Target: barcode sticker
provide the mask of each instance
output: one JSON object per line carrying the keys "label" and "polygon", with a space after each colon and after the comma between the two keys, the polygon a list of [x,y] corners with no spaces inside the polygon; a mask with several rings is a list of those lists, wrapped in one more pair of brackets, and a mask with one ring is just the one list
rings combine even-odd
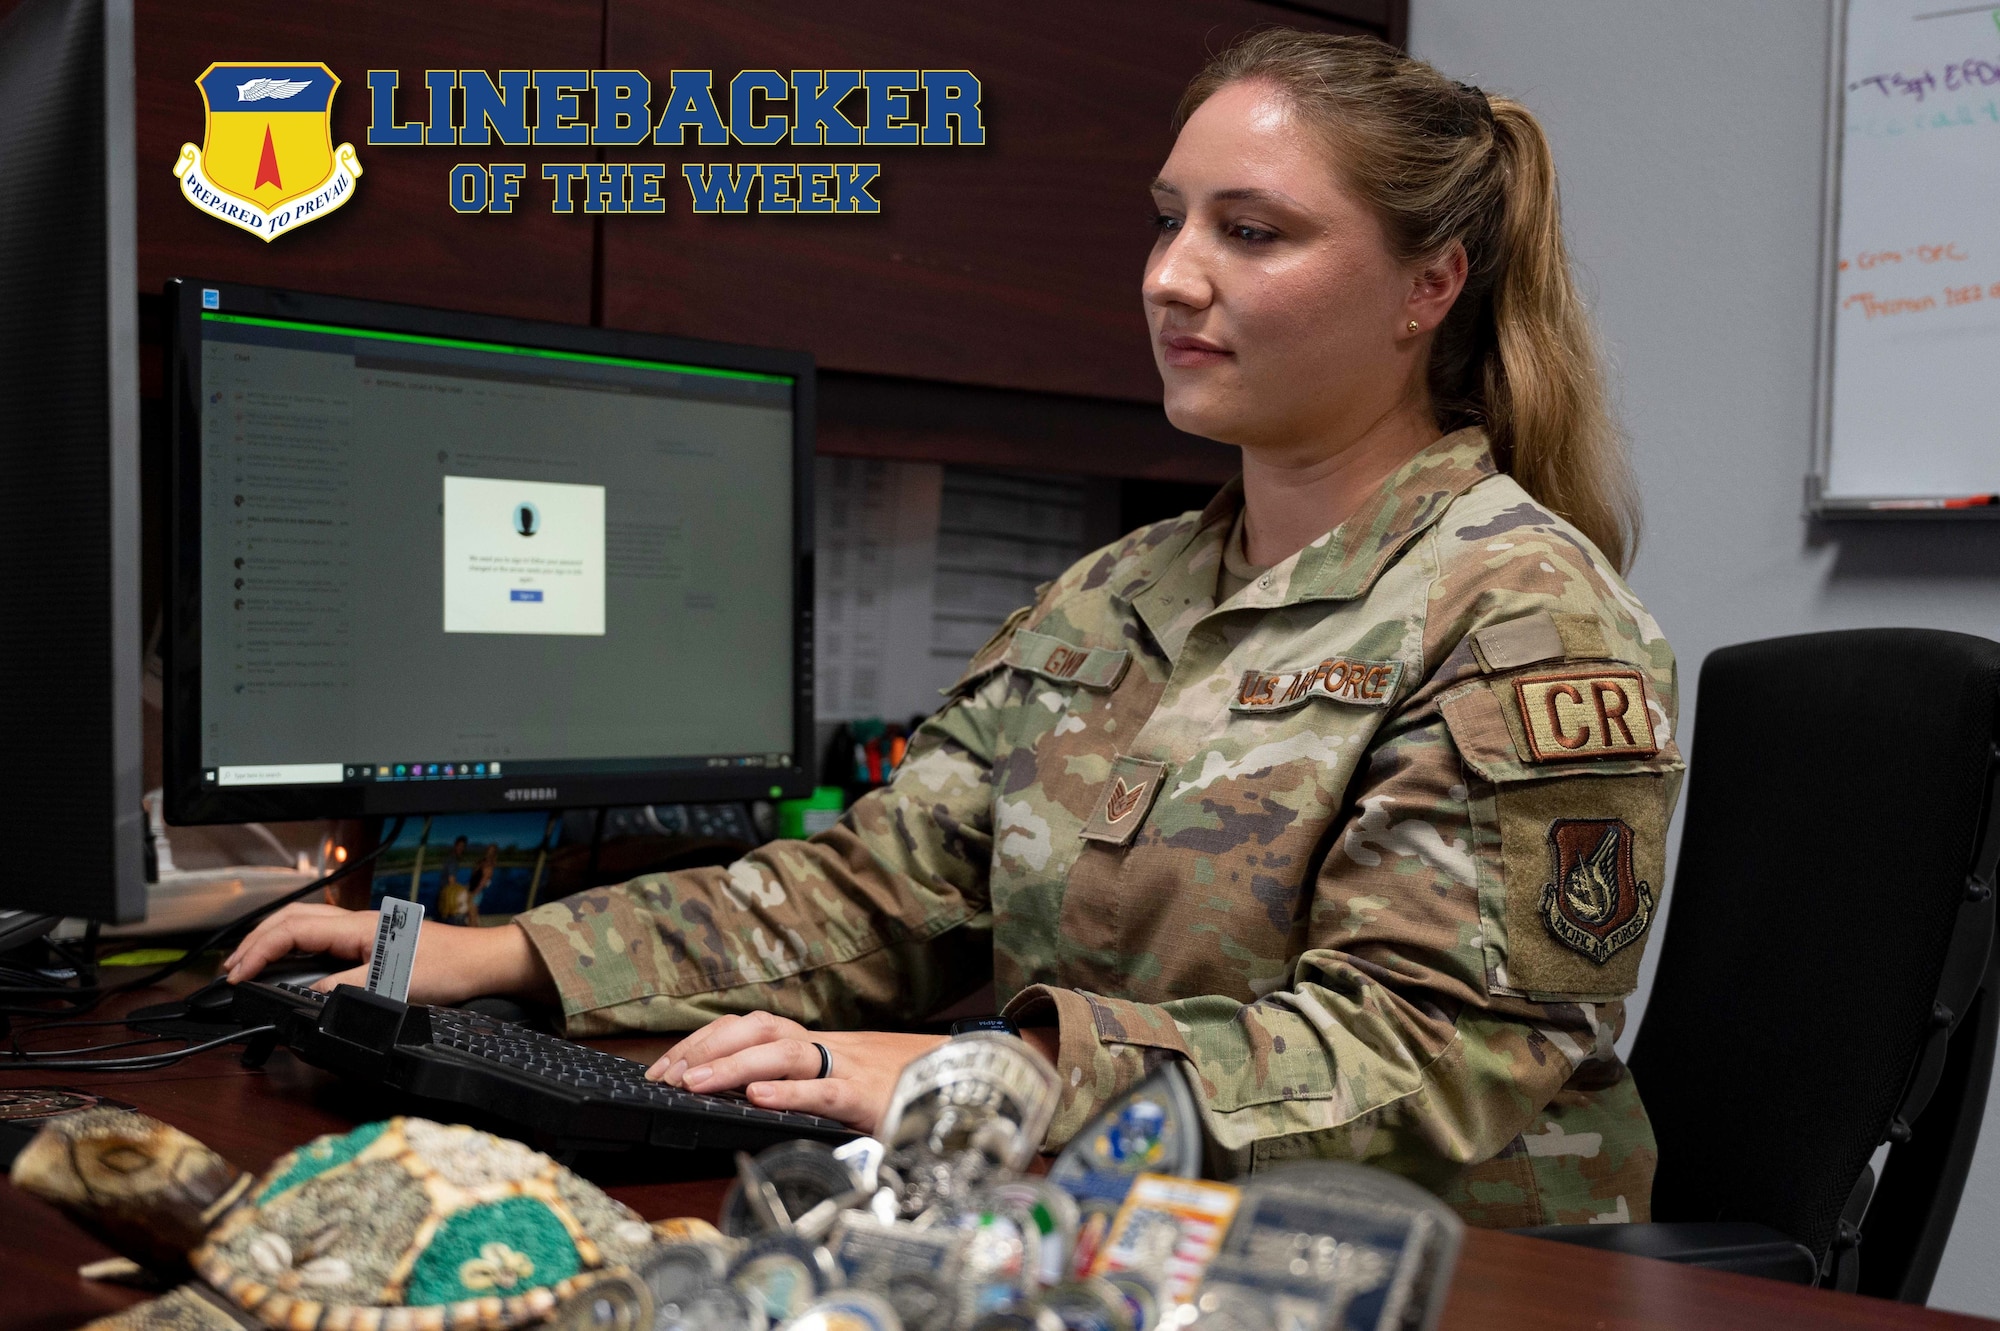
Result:
{"label": "barcode sticker", "polygon": [[407,1000],[424,910],[417,902],[386,897],[381,904],[377,931],[370,959],[366,986],[369,992],[400,1002]]}

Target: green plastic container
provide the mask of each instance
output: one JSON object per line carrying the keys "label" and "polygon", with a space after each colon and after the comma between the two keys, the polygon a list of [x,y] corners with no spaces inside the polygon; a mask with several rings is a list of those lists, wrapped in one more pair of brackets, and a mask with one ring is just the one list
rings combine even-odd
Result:
{"label": "green plastic container", "polygon": [[845,807],[844,791],[838,786],[817,786],[808,798],[780,801],[777,805],[778,832],[781,838],[804,839],[835,826]]}

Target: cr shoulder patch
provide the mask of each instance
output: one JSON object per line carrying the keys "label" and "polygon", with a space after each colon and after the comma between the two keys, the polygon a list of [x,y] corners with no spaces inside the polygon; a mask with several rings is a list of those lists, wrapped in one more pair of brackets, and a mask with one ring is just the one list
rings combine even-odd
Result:
{"label": "cr shoulder patch", "polygon": [[1644,933],[1655,909],[1651,886],[1634,873],[1634,831],[1620,819],[1557,819],[1551,822],[1547,833],[1553,876],[1541,891],[1540,912],[1545,926],[1556,940],[1600,965]]}
{"label": "cr shoulder patch", "polygon": [[1164,763],[1120,755],[1115,759],[1095,809],[1079,834],[1084,839],[1116,845],[1128,845],[1143,822],[1166,771]]}
{"label": "cr shoulder patch", "polygon": [[1057,682],[1073,683],[1092,690],[1107,690],[1115,687],[1129,663],[1130,653],[1123,650],[1081,647],[1050,635],[1023,629],[1014,633],[1004,659],[1007,664]]}
{"label": "cr shoulder patch", "polygon": [[1648,705],[1647,685],[1640,671],[1628,669],[1598,668],[1530,674],[1517,677],[1514,684],[1529,748],[1528,760],[1541,763],[1603,758],[1651,757],[1659,753]]}
{"label": "cr shoulder patch", "polygon": [[1246,671],[1229,709],[1241,712],[1272,712],[1296,707],[1317,696],[1363,706],[1385,708],[1392,701],[1403,663],[1357,660],[1332,656],[1310,668],[1284,672]]}

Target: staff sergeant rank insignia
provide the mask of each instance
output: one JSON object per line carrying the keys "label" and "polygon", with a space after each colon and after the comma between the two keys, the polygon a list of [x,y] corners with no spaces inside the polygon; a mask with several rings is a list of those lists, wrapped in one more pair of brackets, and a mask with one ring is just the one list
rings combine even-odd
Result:
{"label": "staff sergeant rank insignia", "polygon": [[1115,759],[1094,811],[1079,834],[1085,840],[1121,846],[1130,844],[1142,823],[1165,774],[1165,766],[1162,762],[1121,755]]}
{"label": "staff sergeant rank insignia", "polygon": [[203,146],[184,142],[173,171],[187,200],[197,208],[269,242],[289,230],[323,216],[347,202],[362,171],[351,142],[333,147],[330,124],[331,104],[340,81],[324,63],[277,64],[222,62],[211,64],[196,81],[207,111]]}
{"label": "staff sergeant rank insignia", "polygon": [[1654,901],[1649,884],[1636,878],[1633,867],[1633,830],[1620,819],[1556,819],[1548,830],[1554,879],[1543,887],[1539,911],[1551,935],[1559,942],[1600,965],[1644,933],[1653,912]]}

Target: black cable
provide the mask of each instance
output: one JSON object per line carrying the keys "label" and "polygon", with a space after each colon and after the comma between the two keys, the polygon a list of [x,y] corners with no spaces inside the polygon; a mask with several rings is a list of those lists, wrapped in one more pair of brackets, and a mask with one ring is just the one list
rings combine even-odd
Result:
{"label": "black cable", "polygon": [[52,1013],[47,1009],[0,1002],[0,1013],[26,1016],[86,1013],[107,997],[152,985],[186,968],[202,954],[226,940],[233,932],[255,924],[266,916],[329,885],[348,874],[375,861],[399,836],[407,819],[400,817],[369,853],[352,858],[331,873],[252,910],[223,925],[198,944],[186,950],[181,957],[149,973],[118,984],[44,988],[0,986],[0,997],[71,1000],[74,1006]]}
{"label": "black cable", "polygon": [[127,1024],[129,1018],[90,1018],[88,1019],[64,1019],[37,1024],[23,1028],[22,1034],[29,1034],[52,1029],[100,1026],[123,1025]]}
{"label": "black cable", "polygon": [[268,1024],[234,1031],[182,1049],[159,1054],[110,1059],[76,1059],[39,1061],[32,1066],[41,1069],[66,1070],[146,1071],[167,1067],[191,1055],[257,1035],[276,1031],[277,1026]]}
{"label": "black cable", "polygon": [[98,978],[97,952],[102,926],[100,921],[94,919],[87,922],[85,933],[78,946],[80,957],[78,964],[78,977],[81,984],[96,987]]}
{"label": "black cable", "polygon": [[22,988],[55,987],[55,982],[76,976],[77,972],[72,968],[36,968],[17,967],[0,964],[0,990],[10,987]]}
{"label": "black cable", "polygon": [[38,1050],[13,1050],[9,1057],[16,1060],[32,1060],[63,1057],[97,1052],[141,1044],[153,1043],[177,1037],[165,1034],[154,1034],[133,1039],[95,1046],[85,1046],[68,1049],[42,1051]]}
{"label": "black cable", "polygon": [[17,1056],[26,1052],[19,1047],[22,1036],[36,1034],[46,1030],[106,1026],[125,1026],[129,1024],[128,1018],[108,1018],[104,1019],[61,1019],[36,1023],[30,1026],[14,1026],[8,1033],[10,1054]]}
{"label": "black cable", "polygon": [[80,976],[88,970],[91,964],[88,958],[82,956],[65,941],[45,937],[42,941],[47,948],[67,963],[68,968],[74,970]]}

